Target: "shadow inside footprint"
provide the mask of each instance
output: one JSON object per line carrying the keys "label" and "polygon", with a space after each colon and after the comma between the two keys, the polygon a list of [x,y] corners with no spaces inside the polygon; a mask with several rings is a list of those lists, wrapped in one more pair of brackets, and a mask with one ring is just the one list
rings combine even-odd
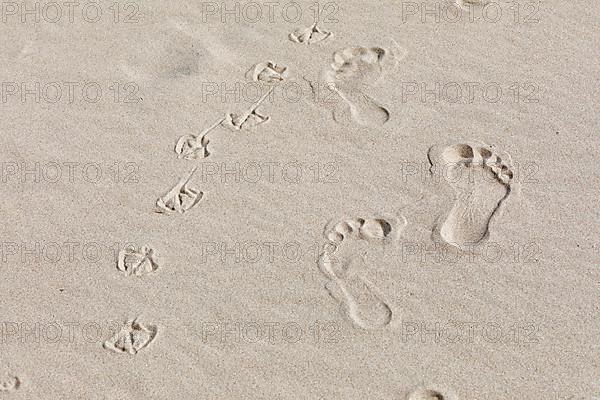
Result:
{"label": "shadow inside footprint", "polygon": [[450,400],[445,397],[439,392],[435,390],[427,389],[417,389],[409,394],[406,400]]}
{"label": "shadow inside footprint", "polygon": [[19,378],[15,376],[9,376],[0,380],[0,392],[13,392],[19,389],[20,385],[21,387],[21,382]]}

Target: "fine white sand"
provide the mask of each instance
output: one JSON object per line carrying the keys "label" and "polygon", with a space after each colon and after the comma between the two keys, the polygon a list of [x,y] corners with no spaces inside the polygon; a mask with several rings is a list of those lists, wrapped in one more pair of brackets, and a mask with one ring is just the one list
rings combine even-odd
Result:
{"label": "fine white sand", "polygon": [[0,399],[455,399],[599,399],[599,183],[596,161],[600,149],[598,1],[470,1],[432,0],[367,2],[351,0],[320,3],[318,20],[314,1],[280,2],[102,1],[96,3],[2,2],[0,30],[1,257],[0,264]]}

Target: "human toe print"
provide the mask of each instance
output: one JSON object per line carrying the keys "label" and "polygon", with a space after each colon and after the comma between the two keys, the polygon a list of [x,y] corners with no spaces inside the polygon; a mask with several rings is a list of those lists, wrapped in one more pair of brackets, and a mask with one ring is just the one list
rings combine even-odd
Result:
{"label": "human toe print", "polygon": [[459,400],[459,398],[453,391],[446,388],[441,388],[436,385],[429,385],[425,386],[420,386],[413,389],[409,391],[401,398],[404,400]]}
{"label": "human toe print", "polygon": [[373,85],[382,76],[384,59],[388,57],[386,49],[378,47],[348,47],[335,52],[333,56],[333,62],[330,68],[326,73],[327,78],[327,82],[342,88],[357,87],[368,85]]}
{"label": "human toe print", "polygon": [[397,239],[399,234],[406,224],[404,217],[397,218],[389,217],[348,217],[350,216],[331,220],[327,225],[324,232],[325,237],[332,243],[339,246],[345,239],[353,239],[364,240],[368,242],[383,242]]}

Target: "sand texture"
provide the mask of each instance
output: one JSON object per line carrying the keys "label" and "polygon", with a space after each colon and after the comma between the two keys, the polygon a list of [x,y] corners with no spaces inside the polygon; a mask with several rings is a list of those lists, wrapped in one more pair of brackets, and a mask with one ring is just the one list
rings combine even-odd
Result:
{"label": "sand texture", "polygon": [[600,175],[595,162],[600,151],[600,2],[592,1],[461,0],[289,2],[146,0],[69,3],[29,0],[0,3],[0,238],[0,399],[68,399],[435,400],[600,400],[600,250]]}

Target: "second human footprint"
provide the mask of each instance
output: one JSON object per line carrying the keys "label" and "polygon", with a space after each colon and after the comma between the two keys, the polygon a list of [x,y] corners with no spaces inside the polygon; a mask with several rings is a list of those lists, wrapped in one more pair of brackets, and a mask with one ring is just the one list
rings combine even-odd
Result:
{"label": "second human footprint", "polygon": [[396,68],[398,60],[406,53],[400,49],[394,41],[392,41],[393,50],[380,47],[365,47],[359,46],[349,47],[336,51],[333,55],[333,61],[329,67],[323,71],[322,78],[327,88],[339,96],[345,106],[340,109],[334,109],[333,114],[334,120],[341,124],[357,123],[364,126],[382,126],[390,120],[390,111],[367,93],[382,79],[385,78],[386,73]]}
{"label": "second human footprint", "polygon": [[[398,221],[387,218],[355,218],[349,217],[331,221],[327,226],[324,233],[327,241],[319,258],[319,266],[322,272],[329,280],[325,286],[331,296],[339,302],[347,316],[355,326],[368,330],[380,329],[390,324],[394,316],[394,311],[390,303],[374,284],[367,277],[368,269],[364,257],[353,241],[363,241],[370,245],[387,243],[398,238],[399,232],[404,228],[406,221]],[[337,251],[342,247],[349,251],[344,255]]]}

